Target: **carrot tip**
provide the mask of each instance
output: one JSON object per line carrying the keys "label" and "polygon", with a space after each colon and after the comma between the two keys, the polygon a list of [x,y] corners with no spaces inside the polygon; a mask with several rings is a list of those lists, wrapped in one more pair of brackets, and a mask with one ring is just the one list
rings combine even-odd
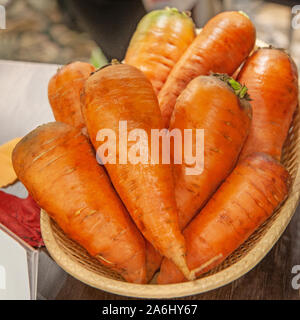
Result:
{"label": "carrot tip", "polygon": [[98,258],[102,260],[108,264],[114,264],[114,263],[106,259],[102,256],[99,254],[98,253],[97,258]]}
{"label": "carrot tip", "polygon": [[195,274],[194,272],[189,269],[185,261],[185,258],[184,260],[175,258],[173,261],[177,266],[183,274],[184,276],[187,280],[191,281],[196,279]]}
{"label": "carrot tip", "polygon": [[222,258],[223,256],[223,254],[221,253],[216,256],[215,256],[206,262],[201,265],[197,268],[193,269],[191,272],[194,277],[195,280],[196,278],[196,274],[204,269],[210,265],[214,262]]}

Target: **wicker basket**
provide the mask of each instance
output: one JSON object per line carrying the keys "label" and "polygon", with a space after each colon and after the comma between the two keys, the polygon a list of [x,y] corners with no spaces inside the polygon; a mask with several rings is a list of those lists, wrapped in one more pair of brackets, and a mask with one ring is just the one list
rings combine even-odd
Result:
{"label": "wicker basket", "polygon": [[[76,278],[89,285],[109,292],[127,296],[145,298],[168,298],[179,297],[202,293],[225,285],[242,276],[258,264],[274,245],[286,228],[295,211],[298,204],[300,188],[300,170],[299,166],[300,158],[300,112],[298,107],[295,113],[291,127],[283,150],[282,163],[288,170],[292,177],[292,186],[289,196],[282,206],[241,246],[234,252],[219,266],[207,273],[197,280],[178,284],[163,285],[151,284],[143,285],[127,283],[117,274],[101,265],[99,261],[93,258],[79,245],[67,237],[54,221],[49,217],[45,211],[41,210],[41,230],[46,247],[53,258],[64,270]],[[263,45],[259,41],[258,45]]]}

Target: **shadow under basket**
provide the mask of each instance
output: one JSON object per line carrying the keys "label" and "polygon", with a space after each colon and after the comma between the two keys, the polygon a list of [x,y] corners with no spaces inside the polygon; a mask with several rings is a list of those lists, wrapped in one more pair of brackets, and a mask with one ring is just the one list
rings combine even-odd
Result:
{"label": "shadow under basket", "polygon": [[53,259],[67,272],[81,281],[93,287],[109,292],[125,296],[144,298],[170,298],[186,296],[202,293],[225,285],[237,279],[245,274],[258,264],[275,244],[288,225],[298,205],[300,186],[300,171],[299,167],[300,159],[300,112],[298,106],[295,112],[293,119],[283,150],[281,162],[288,170],[292,178],[292,185],[288,198],[261,227],[255,231],[250,237],[221,264],[196,280],[177,284],[159,285],[154,283],[144,285],[128,283],[116,273],[105,267],[96,259],[90,256],[86,250],[66,236],[60,228],[48,215],[44,210],[41,210],[41,229],[43,238],[46,246]]}

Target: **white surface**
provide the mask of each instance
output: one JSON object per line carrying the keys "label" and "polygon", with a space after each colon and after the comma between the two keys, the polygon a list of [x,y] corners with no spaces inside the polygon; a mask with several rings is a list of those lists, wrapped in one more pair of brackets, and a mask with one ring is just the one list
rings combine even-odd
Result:
{"label": "white surface", "polygon": [[0,300],[21,300],[26,300],[30,299],[30,290],[26,250],[16,241],[6,234],[4,231],[0,230]]}
{"label": "white surface", "polygon": [[54,120],[48,100],[47,91],[48,83],[51,76],[54,75],[58,67],[57,65],[34,63],[29,63],[9,61],[0,60],[0,79],[1,89],[0,110],[0,144],[16,137],[22,137],[40,124],[46,123]]}
{"label": "white surface", "polygon": [[[48,83],[50,79],[57,71],[58,65],[37,63],[9,61],[5,60],[0,60],[0,90],[1,94],[0,105],[0,145],[16,137],[22,137],[40,125],[48,122],[55,121],[48,100]],[[16,183],[8,188],[0,189],[15,195],[24,198],[28,195],[21,183]]]}
{"label": "white surface", "polygon": [[[0,144],[4,143],[16,137],[22,137],[35,128],[40,125],[54,120],[48,100],[47,90],[49,81],[52,75],[54,75],[58,67],[57,65],[0,60],[0,90],[1,94],[0,105]],[[27,260],[27,251],[18,242],[0,230],[0,300],[7,299],[30,299],[28,267],[28,262],[31,270],[31,276],[32,298],[34,299],[36,295],[37,275],[37,251],[28,252],[29,256]],[[16,195],[22,198],[27,198],[27,191],[20,181],[13,185],[3,189],[5,192]],[[2,287],[6,287],[5,291]]]}

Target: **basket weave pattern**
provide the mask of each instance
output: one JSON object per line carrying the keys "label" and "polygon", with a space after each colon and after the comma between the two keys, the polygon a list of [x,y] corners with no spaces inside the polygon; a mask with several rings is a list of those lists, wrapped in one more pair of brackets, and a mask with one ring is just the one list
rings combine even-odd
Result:
{"label": "basket weave pattern", "polygon": [[220,287],[242,276],[255,266],[268,252],[273,246],[286,228],[295,211],[298,204],[300,192],[300,170],[299,166],[300,158],[300,114],[299,107],[297,107],[284,147],[281,161],[291,175],[292,179],[291,189],[288,198],[261,227],[255,231],[248,239],[221,264],[198,279],[194,281],[179,284],[163,285],[151,284],[143,285],[127,283],[116,273],[105,267],[95,258],[91,257],[80,245],[68,238],[55,222],[50,218],[45,211],[41,210],[41,227],[43,238],[49,252],[57,263],[70,274],[82,281],[94,287],[110,292],[128,296],[147,298],[168,298],[184,296],[196,294]]}
{"label": "basket weave pattern", "polygon": [[268,252],[276,242],[285,229],[293,215],[298,204],[300,192],[300,172],[299,168],[300,156],[300,115],[299,108],[297,108],[293,120],[288,136],[283,149],[282,163],[287,168],[291,175],[292,179],[292,184],[290,193],[287,199],[261,227],[254,233],[249,238],[221,264],[197,280],[180,284],[162,285],[151,284],[145,285],[130,284],[124,281],[118,274],[103,266],[97,259],[90,256],[80,245],[68,238],[56,223],[42,209],[41,220],[41,227],[44,240],[48,250],[52,256],[60,266],[75,277],[92,286],[115,293],[129,296],[153,298],[165,298],[176,297],[200,293],[222,286],[242,276],[256,265]]}

